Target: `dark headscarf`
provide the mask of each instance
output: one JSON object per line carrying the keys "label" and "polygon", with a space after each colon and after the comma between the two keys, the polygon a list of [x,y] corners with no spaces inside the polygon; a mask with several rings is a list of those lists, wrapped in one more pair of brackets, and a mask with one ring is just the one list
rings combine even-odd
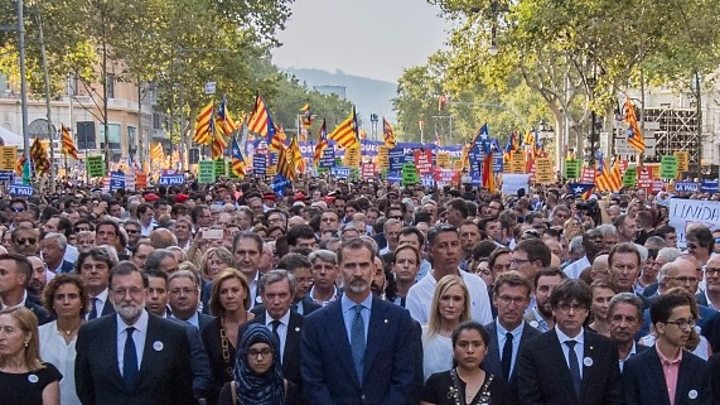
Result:
{"label": "dark headscarf", "polygon": [[[281,405],[285,403],[285,388],[279,354],[279,341],[266,325],[254,323],[249,325],[243,335],[237,350],[234,374],[237,389],[238,403],[243,404],[272,405]],[[273,350],[273,362],[269,369],[263,374],[258,374],[249,367],[248,360],[248,352],[251,346],[257,343],[266,343]]]}

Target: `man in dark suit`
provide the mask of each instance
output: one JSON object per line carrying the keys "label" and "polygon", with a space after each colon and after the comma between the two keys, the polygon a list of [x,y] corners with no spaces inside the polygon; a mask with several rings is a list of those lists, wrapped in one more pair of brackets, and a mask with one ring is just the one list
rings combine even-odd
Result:
{"label": "man in dark suit", "polygon": [[39,324],[45,324],[53,319],[49,312],[42,307],[37,301],[33,300],[27,292],[26,286],[32,275],[32,265],[25,256],[18,254],[2,254],[0,257],[0,308],[5,308],[19,306],[24,306],[29,309],[37,316]]}
{"label": "man in dark suit", "polygon": [[150,404],[159,405],[194,404],[189,343],[184,327],[176,323],[150,314],[144,309],[149,279],[131,262],[125,261],[118,264],[111,275],[111,298],[117,311],[117,315],[105,317],[83,324],[78,334],[75,369],[76,391],[82,403],[98,405],[132,404],[143,405]]}
{"label": "man in dark suit", "polygon": [[171,317],[188,323],[195,327],[200,331],[214,318],[209,315],[198,312],[199,297],[201,286],[199,278],[197,274],[188,270],[179,270],[169,275],[168,282],[169,303],[171,311]]}
{"label": "man in dark suit", "polygon": [[688,351],[684,350],[695,323],[691,310],[694,299],[691,294],[683,293],[662,294],[651,304],[650,311],[651,321],[657,332],[657,338],[655,346],[629,359],[624,366],[623,379],[625,403],[629,405],[642,404],[654,405],[671,403],[680,404],[700,404],[709,405],[713,403],[709,370],[706,362]]}
{"label": "man in dark suit", "polygon": [[92,320],[102,316],[113,314],[115,313],[113,305],[109,300],[109,288],[110,270],[115,264],[116,259],[109,254],[106,249],[99,247],[93,247],[88,252],[82,253],[79,256],[75,271],[79,274],[85,283],[90,297],[91,308],[87,316],[87,320]]}
{"label": "man in dark suit", "polygon": [[635,337],[640,329],[643,317],[643,301],[633,293],[625,292],[615,295],[610,302],[608,312],[608,318],[610,326],[610,338],[615,342],[618,349],[619,368],[622,373],[624,367],[624,363],[633,356],[647,349],[647,346],[641,346],[636,344]]}
{"label": "man in dark suit", "polygon": [[[277,335],[280,343],[280,358],[284,377],[302,387],[302,380],[300,370],[301,359],[300,340],[303,323],[303,317],[290,309],[297,286],[294,277],[285,270],[271,270],[261,277],[259,285],[260,295],[264,304],[262,312],[252,311],[257,315],[250,323],[257,323],[265,325]],[[246,328],[246,326],[241,328],[237,338],[239,342]]]}
{"label": "man in dark suit", "polygon": [[494,322],[486,326],[490,336],[488,352],[483,362],[483,367],[485,371],[509,382],[513,382],[516,374],[516,364],[519,350],[527,344],[533,338],[542,334],[542,333],[525,322],[522,316],[530,303],[531,283],[516,271],[510,271],[497,276],[493,288],[493,302],[498,311],[498,315]]}
{"label": "man in dark suit", "polygon": [[276,268],[286,270],[294,276],[297,286],[294,299],[293,300],[292,309],[300,315],[305,316],[314,311],[320,308],[309,296],[310,288],[312,287],[313,279],[312,265],[307,257],[298,253],[288,253],[279,260]]}
{"label": "man in dark suit", "polygon": [[56,274],[65,273],[69,273],[74,269],[74,264],[64,259],[64,256],[67,249],[68,243],[66,238],[63,234],[55,232],[48,232],[43,238],[40,243],[41,256],[47,265],[49,270]]}
{"label": "man in dark suit", "polygon": [[343,243],[338,252],[338,260],[345,287],[343,296],[305,318],[301,341],[302,355],[302,374],[306,399],[313,404],[391,404],[398,405],[409,404],[417,384],[417,369],[422,367],[415,352],[420,335],[407,311],[398,306],[373,297],[371,293],[371,284],[376,271],[373,248],[369,242],[356,238]]}
{"label": "man in dark suit", "polygon": [[521,405],[543,404],[548,405],[613,405],[622,403],[622,389],[618,364],[618,352],[614,343],[609,339],[583,329],[583,325],[589,313],[592,297],[591,289],[580,279],[572,279],[563,281],[553,289],[550,300],[556,324],[553,329],[534,339],[524,346],[520,353],[517,367],[515,384]]}

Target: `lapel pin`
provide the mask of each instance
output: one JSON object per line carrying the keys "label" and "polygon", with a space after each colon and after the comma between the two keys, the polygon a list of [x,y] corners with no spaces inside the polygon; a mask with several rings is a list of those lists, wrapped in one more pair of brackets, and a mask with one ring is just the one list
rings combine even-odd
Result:
{"label": "lapel pin", "polygon": [[388,323],[388,319],[384,319],[384,323]]}
{"label": "lapel pin", "polygon": [[688,398],[690,398],[692,400],[696,399],[698,396],[698,391],[694,389],[693,389],[688,392]]}
{"label": "lapel pin", "polygon": [[585,357],[583,360],[583,364],[588,367],[590,367],[594,364],[593,359],[589,357]]}
{"label": "lapel pin", "polygon": [[534,327],[532,328],[536,328],[540,325],[539,324],[537,321],[533,320],[529,322],[530,326]]}
{"label": "lapel pin", "polygon": [[28,381],[33,384],[38,383],[39,379],[37,375],[35,374],[30,374],[28,377]]}
{"label": "lapel pin", "polygon": [[155,341],[153,344],[153,349],[158,352],[162,351],[164,347],[163,343],[160,341]]}
{"label": "lapel pin", "polygon": [[300,327],[295,327],[295,332],[300,332],[301,328],[300,330]]}

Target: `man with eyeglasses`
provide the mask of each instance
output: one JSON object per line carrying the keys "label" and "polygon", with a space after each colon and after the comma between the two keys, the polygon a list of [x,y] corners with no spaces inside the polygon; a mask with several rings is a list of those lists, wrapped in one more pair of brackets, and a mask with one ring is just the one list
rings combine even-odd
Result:
{"label": "man with eyeglasses", "polygon": [[10,207],[11,218],[13,223],[13,227],[17,226],[19,222],[23,221],[29,218],[28,208],[28,204],[26,200],[18,198],[14,198],[16,199],[11,200]]}
{"label": "man with eyeglasses", "polygon": [[512,384],[516,373],[515,367],[519,350],[531,339],[542,334],[541,332],[526,323],[522,317],[530,302],[531,284],[518,273],[514,271],[510,271],[500,274],[496,279],[493,289],[493,302],[498,311],[495,321],[486,326],[491,339],[488,345],[488,352],[483,363],[484,370]]}
{"label": "man with eyeglasses", "polygon": [[650,306],[650,315],[657,337],[654,347],[629,359],[625,364],[623,370],[623,379],[625,404],[659,404],[664,403],[687,404],[713,404],[709,370],[705,361],[685,349],[695,323],[691,310],[692,296],[684,292],[660,295]]}
{"label": "man with eyeglasses", "polygon": [[398,245],[398,237],[401,231],[403,225],[401,221],[394,218],[390,218],[384,223],[383,228],[383,233],[385,237],[387,243],[386,247],[380,250],[380,256],[391,252],[394,252]]}
{"label": "man with eyeglasses", "polygon": [[592,298],[591,289],[586,283],[578,279],[569,279],[560,283],[553,291],[550,298],[553,314],[556,320],[555,328],[528,342],[520,352],[517,364],[516,385],[520,404],[571,405],[577,404],[590,405],[613,405],[622,403],[622,386],[618,364],[618,350],[610,339],[591,332],[584,329],[583,325],[589,314]]}
{"label": "man with eyeglasses", "polygon": [[510,268],[517,271],[521,274],[529,281],[534,282],[536,274],[542,269],[551,265],[551,252],[545,243],[538,239],[532,238],[520,242],[512,253],[512,257],[510,261]]}
{"label": "man with eyeglasses", "polygon": [[12,252],[25,256],[35,255],[38,250],[38,234],[36,230],[32,228],[18,227],[13,230],[11,234]]}
{"label": "man with eyeglasses", "polygon": [[712,254],[705,266],[704,276],[705,280],[705,290],[698,293],[696,297],[698,304],[706,306],[714,310],[720,310],[720,254]]}
{"label": "man with eyeglasses", "polygon": [[697,259],[701,266],[707,262],[714,249],[714,239],[712,234],[709,229],[701,225],[693,225],[686,233],[686,240],[687,252],[694,256]]}
{"label": "man with eyeglasses", "polygon": [[339,228],[339,218],[338,213],[332,210],[325,210],[321,215],[319,228],[321,233],[318,235],[318,239],[321,239],[321,236],[326,232],[337,232]]}
{"label": "man with eyeglasses", "polygon": [[135,246],[136,246],[141,236],[140,231],[140,226],[139,222],[133,220],[129,220],[124,223],[123,227],[128,237],[128,246],[131,250]]}
{"label": "man with eyeglasses", "polygon": [[118,263],[110,278],[111,298],[118,314],[82,324],[77,337],[77,356],[75,364],[76,390],[82,403],[105,404],[131,403],[165,405],[191,405],[197,403],[193,391],[193,382],[190,347],[185,328],[177,323],[148,313],[145,308],[149,283],[148,276],[140,271],[132,262],[126,261]]}

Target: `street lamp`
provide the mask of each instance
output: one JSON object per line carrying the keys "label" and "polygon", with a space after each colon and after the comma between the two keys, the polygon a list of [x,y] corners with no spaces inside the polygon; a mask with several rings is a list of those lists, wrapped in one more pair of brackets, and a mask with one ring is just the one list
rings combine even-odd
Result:
{"label": "street lamp", "polygon": [[374,141],[377,141],[377,133],[378,115],[375,113],[371,113],[370,116],[371,125],[372,137]]}

